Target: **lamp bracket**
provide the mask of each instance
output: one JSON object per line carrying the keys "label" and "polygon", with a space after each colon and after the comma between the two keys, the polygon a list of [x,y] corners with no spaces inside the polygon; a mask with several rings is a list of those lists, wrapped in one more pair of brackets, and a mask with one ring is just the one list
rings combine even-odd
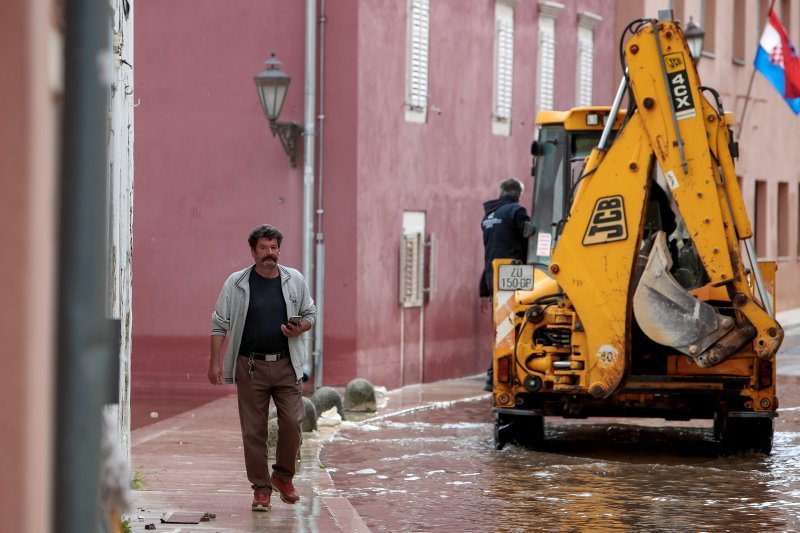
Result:
{"label": "lamp bracket", "polygon": [[289,157],[291,167],[297,167],[297,139],[303,131],[303,127],[298,124],[293,122],[289,123],[278,122],[273,120],[269,122],[273,137],[277,136],[280,140],[285,152]]}

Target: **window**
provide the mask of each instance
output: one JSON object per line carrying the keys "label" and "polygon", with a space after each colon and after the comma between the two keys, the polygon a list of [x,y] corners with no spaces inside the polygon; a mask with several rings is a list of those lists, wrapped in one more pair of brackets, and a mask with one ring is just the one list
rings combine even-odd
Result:
{"label": "window", "polygon": [[[684,11],[684,0],[670,0],[670,7],[673,11],[673,16],[675,20],[683,21]],[[686,24],[683,24],[684,29]]]}
{"label": "window", "polygon": [[495,5],[494,69],[493,84],[493,99],[492,132],[497,135],[510,135],[512,99],[513,71],[514,25],[514,15],[513,2],[509,3],[509,0],[498,0]]}
{"label": "window", "polygon": [[768,228],[767,219],[767,181],[757,180],[755,191],[755,214],[754,218],[755,226],[754,230],[756,250],[756,254],[758,258],[765,258],[767,255],[767,240],[768,236],[767,232]]}
{"label": "window", "polygon": [[745,0],[734,0],[733,9],[733,20],[732,45],[732,60],[734,64],[742,66],[746,65],[746,49],[745,51],[746,33],[745,29],[746,9]]}
{"label": "window", "polygon": [[778,188],[778,256],[784,258],[789,256],[789,204],[789,184],[785,182],[779,182]]}
{"label": "window", "polygon": [[565,6],[554,2],[546,1],[539,4],[539,44],[538,67],[538,88],[537,101],[539,110],[553,109],[555,56],[555,19]]}
{"label": "window", "polygon": [[407,52],[405,117],[407,121],[425,123],[427,114],[428,84],[428,59],[430,0],[408,0]]}
{"label": "window", "polygon": [[[757,40],[760,39],[761,34],[762,34],[767,21],[769,9],[772,0],[758,0],[758,8],[756,20],[757,20],[756,37]],[[780,12],[779,6],[775,14]]]}
{"label": "window", "polygon": [[576,84],[576,102],[577,106],[590,106],[592,103],[594,39],[594,29],[602,19],[600,16],[586,12],[578,14],[578,39],[577,48],[578,56],[577,61]]}
{"label": "window", "polygon": [[[703,0],[702,20],[701,25],[705,33],[703,45],[703,55],[706,57],[715,57],[715,29],[716,19],[715,14],[716,0]],[[740,35],[740,39],[744,40],[743,35]]]}

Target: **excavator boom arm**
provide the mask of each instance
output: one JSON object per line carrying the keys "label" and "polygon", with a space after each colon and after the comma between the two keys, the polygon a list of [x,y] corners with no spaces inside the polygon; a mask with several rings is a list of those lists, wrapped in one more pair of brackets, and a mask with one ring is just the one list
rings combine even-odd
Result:
{"label": "excavator boom arm", "polygon": [[[587,161],[586,172],[552,258],[550,271],[573,305],[586,332],[588,389],[595,397],[607,397],[615,391],[629,368],[636,262],[642,243],[646,207],[655,174],[652,164],[656,161],[712,286],[725,287],[738,314],[740,329],[754,330],[753,351],[765,360],[774,356],[782,340],[782,329],[753,298],[740,255],[739,240],[752,235],[734,173],[725,118],[705,97],[683,33],[677,23],[653,21],[640,29],[626,44],[626,65],[636,109],[607,152],[595,150]],[[704,324],[703,343],[689,343],[681,348],[689,355],[697,355],[732,330],[733,321],[726,317]],[[657,319],[661,313],[682,312],[658,307],[660,300],[641,296],[654,320],[643,320],[655,337],[657,328],[671,328],[675,321]],[[697,361],[711,365],[713,355]],[[734,337],[738,343],[743,338],[740,330]]]}

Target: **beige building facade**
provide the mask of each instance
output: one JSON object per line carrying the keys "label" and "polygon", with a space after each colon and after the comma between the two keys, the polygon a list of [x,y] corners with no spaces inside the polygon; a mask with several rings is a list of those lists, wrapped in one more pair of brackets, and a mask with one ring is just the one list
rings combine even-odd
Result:
{"label": "beige building facade", "polygon": [[[734,134],[738,136],[740,155],[736,166],[755,236],[755,245],[759,259],[777,260],[777,308],[782,311],[800,306],[800,116],[796,116],[771,84],[758,72],[753,79],[753,63],[771,0],[674,0],[667,2],[652,0],[617,0],[617,33],[618,37],[629,22],[637,18],[656,18],[660,9],[672,7],[675,19],[687,24],[690,18],[705,31],[704,52],[698,66],[701,83],[718,91],[726,111],[733,112],[740,123],[734,127]],[[800,41],[800,0],[774,0],[774,11],[781,20],[796,47]]]}

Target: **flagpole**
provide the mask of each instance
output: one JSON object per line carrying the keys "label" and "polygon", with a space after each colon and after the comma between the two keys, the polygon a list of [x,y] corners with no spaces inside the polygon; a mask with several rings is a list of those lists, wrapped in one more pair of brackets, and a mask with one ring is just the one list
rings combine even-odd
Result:
{"label": "flagpole", "polygon": [[753,67],[749,83],[748,90],[746,94],[744,107],[742,113],[737,133],[737,141],[740,139],[746,113],[750,99],[751,92],[753,83],[755,77],[756,71],[755,64]]}
{"label": "flagpole", "polygon": [[[754,63],[745,99],[745,102],[738,128],[737,135],[737,141],[740,139],[745,117],[750,98],[752,87],[756,72],[755,63]],[[771,0],[769,7],[767,11],[767,18],[769,18],[769,13],[772,12],[774,6],[775,0]]]}

